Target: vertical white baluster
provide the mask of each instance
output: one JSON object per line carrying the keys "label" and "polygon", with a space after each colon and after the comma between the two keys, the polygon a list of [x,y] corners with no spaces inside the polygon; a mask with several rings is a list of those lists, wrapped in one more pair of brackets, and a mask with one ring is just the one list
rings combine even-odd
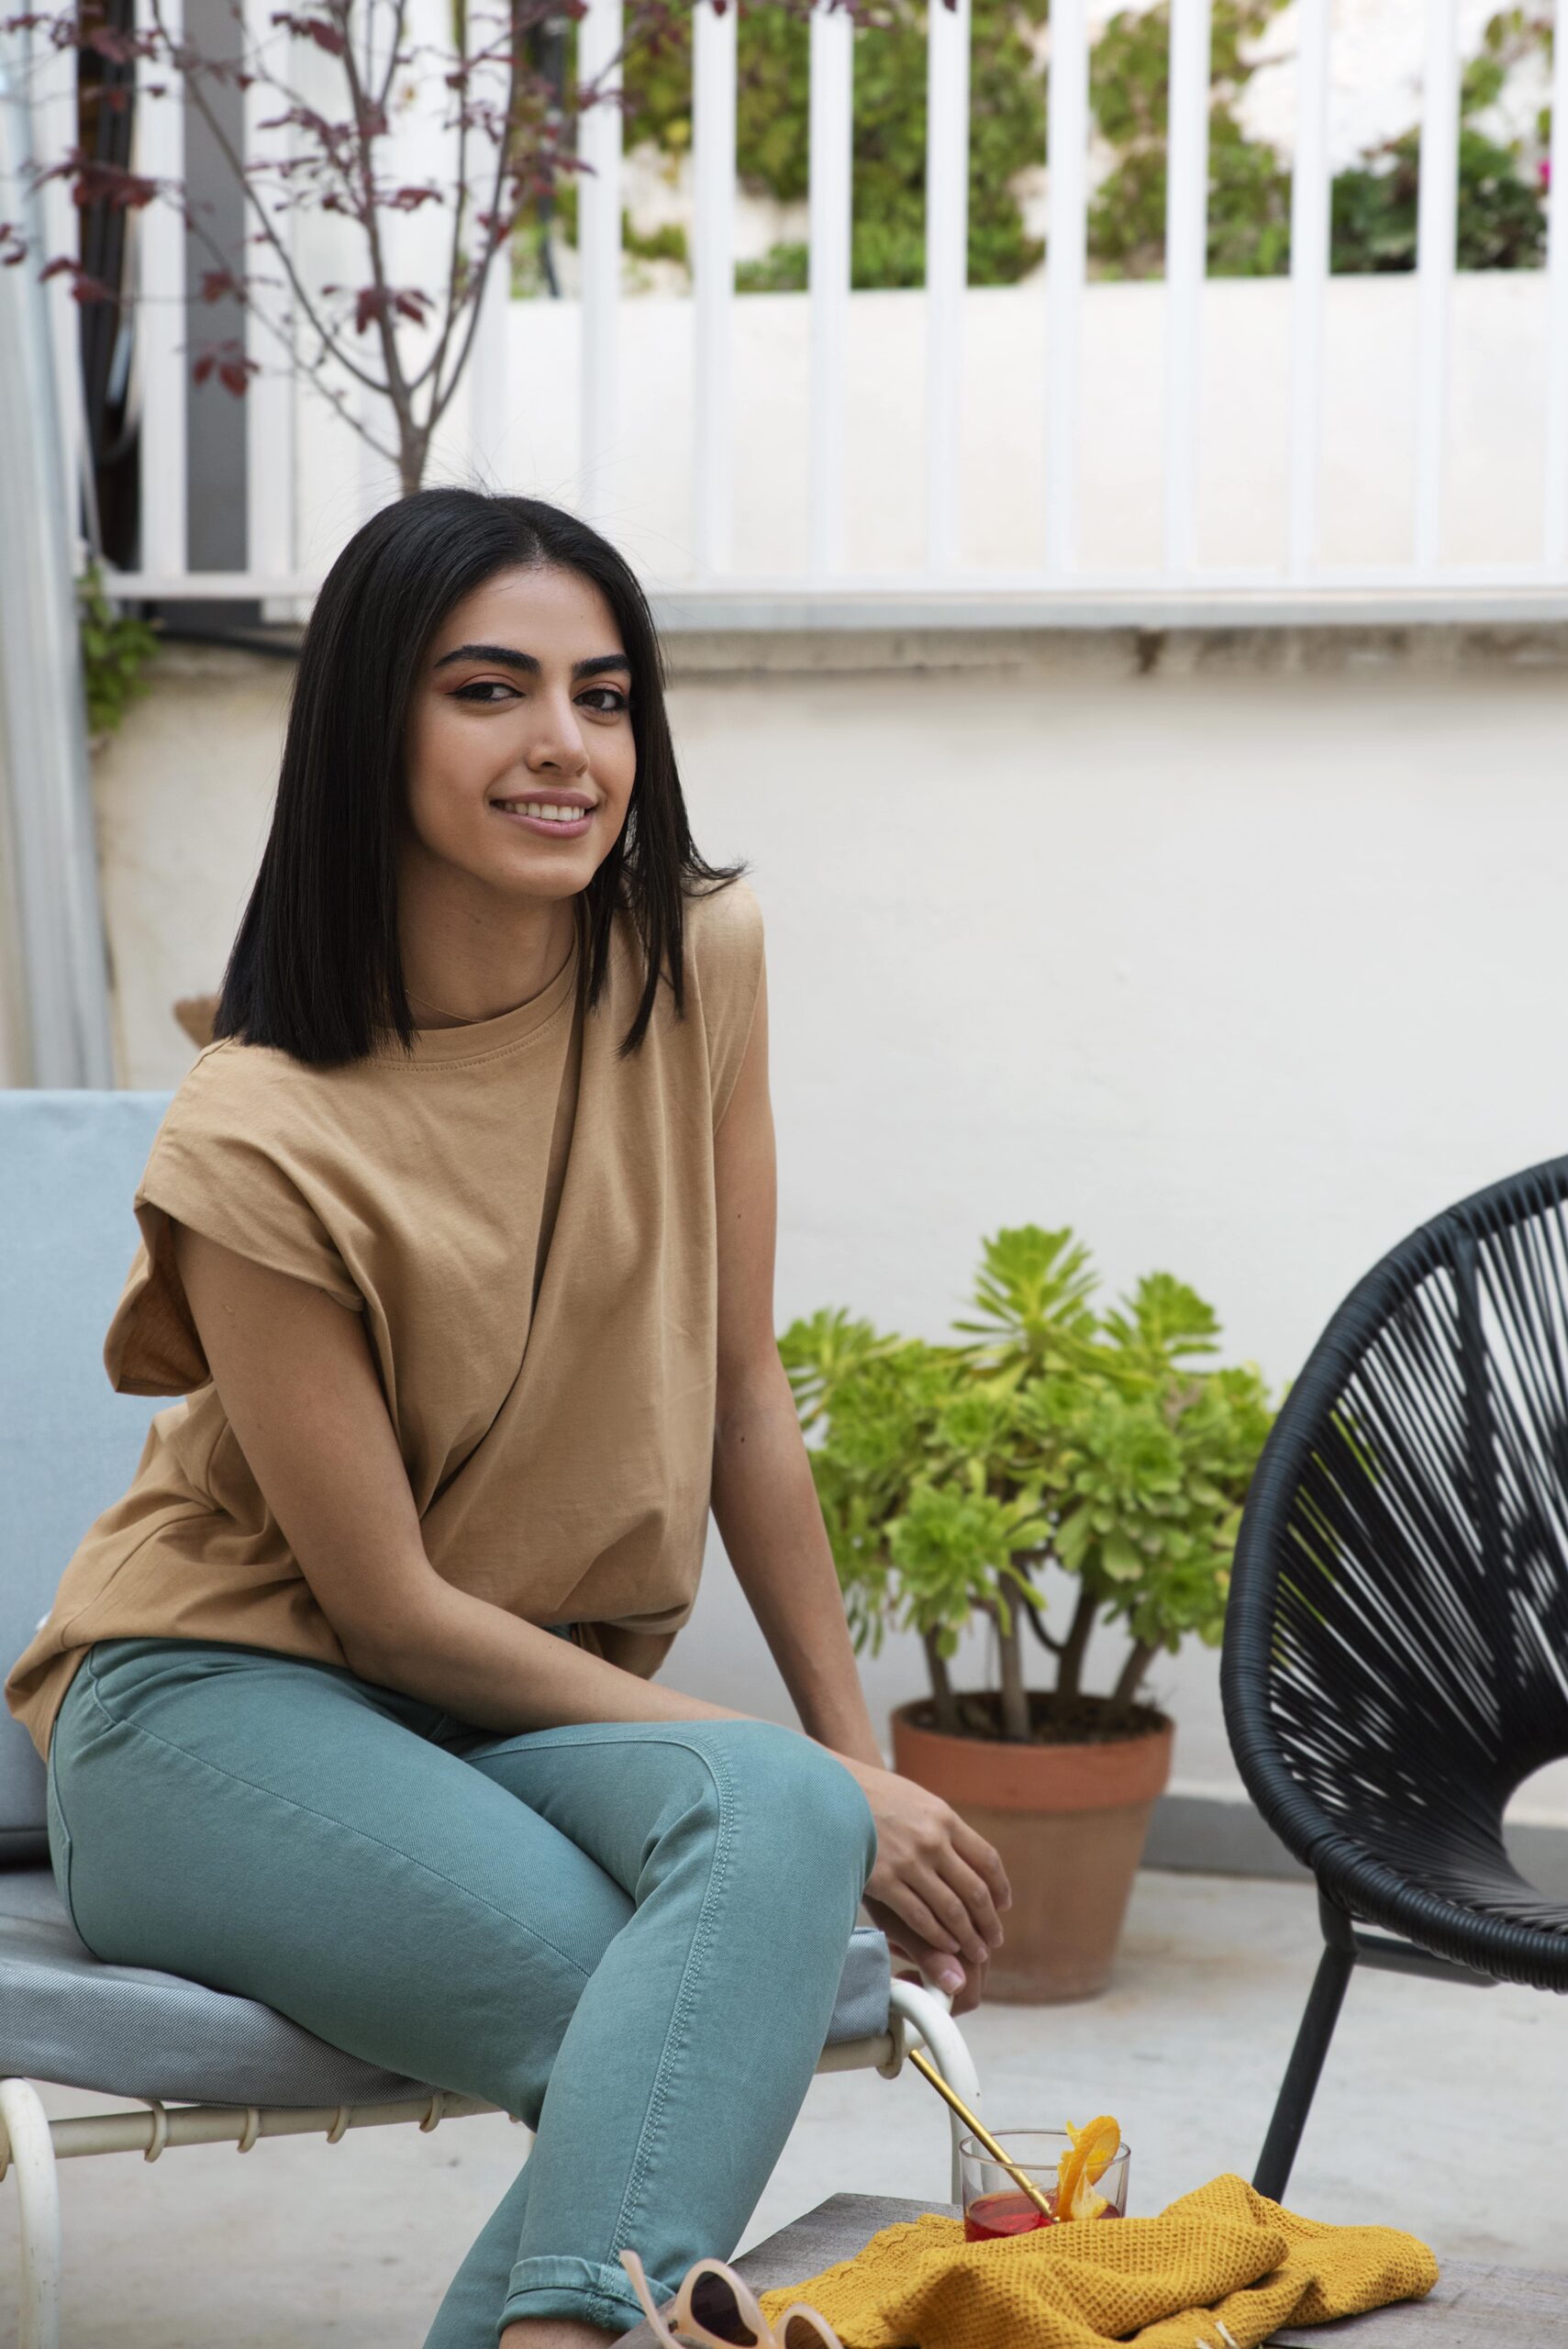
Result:
{"label": "vertical white baluster", "polygon": [[[506,439],[511,417],[509,308],[511,295],[511,258],[508,239],[490,257],[477,297],[478,307],[467,364],[470,461],[475,479],[487,487],[506,487]],[[473,113],[493,108],[497,118],[504,117],[509,77],[507,60],[511,32],[509,17],[492,1],[488,6],[470,6],[464,23],[465,54],[469,62],[468,106]],[[489,232],[479,226],[480,216],[488,214],[496,193],[498,152],[495,144],[476,123],[469,129],[465,190],[466,249],[476,262]]]}
{"label": "vertical white baluster", "polygon": [[1330,199],[1328,139],[1329,128],[1329,0],[1299,0],[1297,50],[1297,125],[1293,173],[1291,244],[1292,297],[1289,472],[1288,573],[1293,580],[1305,580],[1316,559],[1321,451],[1324,314],[1329,260]]}
{"label": "vertical white baluster", "polygon": [[1423,92],[1418,220],[1418,337],[1415,455],[1415,561],[1418,570],[1430,573],[1438,562],[1441,545],[1444,444],[1448,400],[1451,294],[1456,254],[1458,183],[1459,78],[1456,0],[1427,0],[1427,41]]}
{"label": "vertical white baluster", "polygon": [[851,244],[853,26],[851,17],[832,0],[816,0],[810,24],[809,181],[809,256],[810,333],[808,569],[819,579],[842,568],[846,558],[846,467],[847,330]]}
{"label": "vertical white baluster", "polygon": [[1052,0],[1049,60],[1048,134],[1049,173],[1045,295],[1045,562],[1052,581],[1065,580],[1074,568],[1082,301],[1085,273],[1088,137],[1088,46],[1085,0]]}
{"label": "vertical white baluster", "polygon": [[1568,0],[1559,0],[1555,22],[1551,108],[1552,117],[1548,243],[1548,328],[1545,561],[1556,572],[1568,567]]}
{"label": "vertical white baluster", "polygon": [[[140,562],[143,570],[164,577],[183,575],[187,568],[187,423],[188,370],[185,301],[185,228],[181,202],[161,196],[136,215],[140,239],[140,299],[136,322],[139,351],[141,531]],[[145,175],[173,184],[183,197],[184,172],[183,95],[182,77],[172,63],[138,61],[135,145],[137,169]],[[161,0],[161,24],[177,49],[183,35],[182,0]],[[151,0],[137,0],[138,29],[148,29],[152,22]]]}
{"label": "vertical white baluster", "polygon": [[[350,390],[363,430],[358,444],[358,493],[361,523],[401,494],[396,421],[390,398],[363,383],[354,382]],[[350,36],[356,47],[362,84],[368,89],[378,87],[391,60],[395,18],[391,0],[350,0]],[[352,340],[357,357],[377,379],[384,373],[380,334],[373,328]],[[371,169],[378,173],[390,169],[389,133],[366,140]],[[353,255],[352,268],[369,274],[360,234],[350,230],[344,249]],[[395,227],[390,220],[383,220],[384,251],[395,250]]]}
{"label": "vertical white baluster", "polygon": [[[81,544],[82,486],[86,439],[79,343],[80,307],[72,298],[68,278],[51,278],[46,293],[60,429],[58,440],[63,473],[66,513],[73,556]],[[80,143],[77,107],[77,50],[53,50],[35,35],[32,49],[32,132],[34,162],[47,167]],[[51,180],[39,191],[39,212],[49,261],[60,257],[80,258],[80,216],[66,181]]]}
{"label": "vertical white baluster", "polygon": [[589,170],[577,178],[579,256],[581,270],[580,413],[581,418],[580,494],[583,512],[597,522],[609,518],[615,500],[608,470],[617,434],[618,338],[621,262],[623,113],[617,95],[622,81],[616,64],[623,46],[623,0],[590,0],[578,27],[579,81],[603,86],[606,93],[579,117],[579,151]]}
{"label": "vertical white baluster", "polygon": [[476,478],[486,487],[506,488],[505,446],[511,413],[509,313],[510,293],[510,258],[505,246],[491,258],[479,297],[479,309],[468,361],[472,457]]}
{"label": "vertical white baluster", "polygon": [[[292,335],[293,309],[282,261],[268,241],[253,207],[248,205],[243,222],[245,280],[253,298],[247,302],[244,327],[246,356],[262,371],[250,378],[246,396],[247,566],[251,573],[273,579],[291,575],[295,568],[295,413],[289,343],[280,340],[273,325]],[[292,241],[284,174],[291,153],[285,96],[268,77],[287,83],[291,35],[271,22],[277,0],[244,0],[243,36],[251,75],[244,93],[245,159],[253,171],[249,184],[286,250]]]}
{"label": "vertical white baluster", "polygon": [[1172,0],[1166,259],[1167,355],[1164,510],[1164,569],[1173,584],[1189,579],[1195,566],[1198,406],[1201,374],[1201,311],[1206,275],[1211,15],[1210,0]]}
{"label": "vertical white baluster", "polygon": [[695,560],[697,577],[706,579],[728,568],[730,561],[733,507],[733,416],[731,357],[736,140],[737,0],[718,15],[710,0],[693,0],[695,228],[693,252],[695,310],[694,483]]}
{"label": "vertical white baluster", "polygon": [[958,471],[961,411],[963,298],[967,283],[967,213],[971,12],[968,0],[930,0],[929,14],[926,262],[927,378],[927,571],[938,576],[952,568],[958,551]]}

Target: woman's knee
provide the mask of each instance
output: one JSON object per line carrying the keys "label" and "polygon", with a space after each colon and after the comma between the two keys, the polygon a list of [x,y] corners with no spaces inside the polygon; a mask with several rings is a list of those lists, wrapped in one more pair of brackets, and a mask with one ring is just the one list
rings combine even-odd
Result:
{"label": "woman's knee", "polygon": [[735,1733],[726,1740],[725,1762],[741,1812],[797,1882],[803,1872],[831,1883],[852,1877],[856,1898],[875,1861],[876,1837],[871,1809],[858,1781],[837,1757],[808,1737],[762,1722],[731,1724]]}

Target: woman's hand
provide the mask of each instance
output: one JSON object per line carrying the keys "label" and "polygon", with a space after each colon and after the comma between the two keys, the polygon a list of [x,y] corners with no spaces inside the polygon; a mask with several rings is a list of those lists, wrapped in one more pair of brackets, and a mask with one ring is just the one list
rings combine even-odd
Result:
{"label": "woman's hand", "polygon": [[968,2012],[979,2003],[990,1957],[1004,1937],[999,1913],[1011,1906],[1011,1891],[998,1854],[940,1798],[894,1772],[845,1759],[868,1798],[879,1838],[876,1863],[866,1888],[865,1908],[896,1949],[952,1995],[954,2013]]}

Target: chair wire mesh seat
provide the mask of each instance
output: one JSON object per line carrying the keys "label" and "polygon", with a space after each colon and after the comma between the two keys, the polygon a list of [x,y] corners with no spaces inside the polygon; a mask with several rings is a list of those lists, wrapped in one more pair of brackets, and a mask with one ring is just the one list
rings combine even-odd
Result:
{"label": "chair wire mesh seat", "polygon": [[1283,1407],[1253,1480],[1236,1553],[1220,1674],[1228,1733],[1242,1778],[1264,1819],[1317,1878],[1325,1947],[1253,2182],[1274,2199],[1283,2194],[1347,1987],[1358,1963],[1485,1987],[1499,1981],[1568,1990],[1568,1905],[1545,1897],[1518,1872],[1503,1842],[1503,1811],[1518,1786],[1568,1745],[1568,1158],[1529,1169],[1462,1201],[1415,1231],[1361,1281],[1331,1320]]}

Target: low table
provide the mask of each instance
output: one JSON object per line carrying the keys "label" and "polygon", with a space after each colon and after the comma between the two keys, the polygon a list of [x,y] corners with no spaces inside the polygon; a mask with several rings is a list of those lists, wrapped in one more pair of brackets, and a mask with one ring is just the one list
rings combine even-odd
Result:
{"label": "low table", "polygon": [[[1357,2349],[1568,2349],[1568,2275],[1451,2260],[1445,2265],[1432,2293],[1419,2302],[1404,2302],[1331,2324],[1286,2329],[1273,2337],[1277,2349],[1329,2349],[1329,2344],[1351,2343]],[[879,2229],[929,2213],[956,2216],[954,2206],[840,2193],[733,2263],[756,2291],[801,2282],[856,2253]],[[645,2323],[623,2337],[621,2349],[651,2349],[654,2337]]]}

